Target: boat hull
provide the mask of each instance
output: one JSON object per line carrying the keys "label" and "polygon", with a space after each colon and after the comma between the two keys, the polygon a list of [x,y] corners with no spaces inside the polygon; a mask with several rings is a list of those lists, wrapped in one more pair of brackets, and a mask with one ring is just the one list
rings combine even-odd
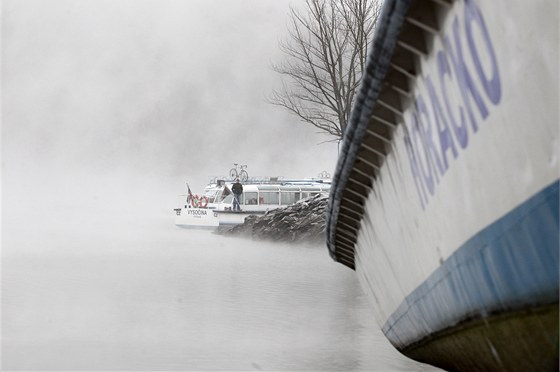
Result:
{"label": "boat hull", "polygon": [[[373,43],[379,52],[370,56],[372,62],[352,116],[331,192],[327,233],[331,257],[356,270],[362,286],[373,302],[373,313],[385,335],[398,350],[415,359],[451,370],[558,370],[559,213],[558,112],[558,2],[539,0],[526,7],[522,2],[465,0],[448,2],[410,1],[387,1],[379,33]],[[381,135],[390,146],[375,140]],[[399,95],[386,91],[396,87]],[[405,72],[400,68],[410,61]]]}
{"label": "boat hull", "polygon": [[223,211],[201,208],[187,208],[181,210],[175,219],[176,226],[183,228],[196,228],[214,229],[220,226],[226,226],[242,224],[244,223],[246,217],[253,215],[261,215],[265,213],[265,211]]}
{"label": "boat hull", "polygon": [[406,355],[416,360],[427,363],[431,363],[447,370],[482,371],[558,371],[558,349],[557,334],[554,330],[558,330],[558,306],[554,304],[547,306],[529,307],[525,310],[505,312],[501,314],[494,314],[488,318],[473,320],[433,335],[428,339],[400,350]]}
{"label": "boat hull", "polygon": [[201,208],[184,208],[179,210],[178,214],[175,218],[175,225],[179,227],[186,228],[206,228],[211,229],[219,227],[219,221],[218,214],[211,209]]}
{"label": "boat hull", "polygon": [[[445,259],[441,258],[441,249],[409,245],[405,253],[394,244],[384,243],[385,249],[378,249],[380,242],[371,236],[379,236],[371,225],[365,226],[356,246],[356,270],[362,284],[368,291],[377,306],[377,317],[384,333],[395,347],[412,358],[448,369],[476,370],[555,370],[558,365],[558,181],[554,183],[474,235]],[[414,253],[421,251],[432,256],[436,269],[415,288],[406,293],[407,278],[413,279],[428,263],[424,254]],[[379,294],[392,293],[396,309]],[[374,212],[368,207],[365,219]],[[519,354],[518,358],[510,357]]]}

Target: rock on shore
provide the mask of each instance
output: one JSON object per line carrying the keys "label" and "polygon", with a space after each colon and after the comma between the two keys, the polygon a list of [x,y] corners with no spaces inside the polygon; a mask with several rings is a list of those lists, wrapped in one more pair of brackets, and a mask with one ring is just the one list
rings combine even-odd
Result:
{"label": "rock on shore", "polygon": [[325,217],[328,197],[324,195],[316,195],[316,196],[302,200],[293,205],[268,211],[266,214],[260,216],[254,215],[247,216],[243,224],[232,226],[234,227],[220,227],[215,233],[228,236],[241,236],[256,239],[262,239],[287,242],[310,243],[315,243],[322,244],[325,240],[325,226],[326,222]]}

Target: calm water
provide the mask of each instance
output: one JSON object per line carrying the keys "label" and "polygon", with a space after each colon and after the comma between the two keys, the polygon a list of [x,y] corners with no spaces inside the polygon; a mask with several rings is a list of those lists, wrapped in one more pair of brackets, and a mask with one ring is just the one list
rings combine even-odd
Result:
{"label": "calm water", "polygon": [[331,261],[323,247],[294,246],[220,237],[209,232],[176,229],[169,220],[132,226],[128,223],[106,225],[101,221],[88,221],[90,227],[79,229],[55,224],[47,229],[36,228],[32,234],[5,226],[3,239],[2,330],[3,370],[345,370],[431,370],[428,366],[415,363],[398,354],[387,342],[370,316],[370,304],[363,294],[352,271]]}

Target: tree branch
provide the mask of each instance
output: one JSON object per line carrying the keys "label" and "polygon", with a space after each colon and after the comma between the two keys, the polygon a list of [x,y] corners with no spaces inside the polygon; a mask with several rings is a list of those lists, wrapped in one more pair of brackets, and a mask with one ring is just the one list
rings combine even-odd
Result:
{"label": "tree branch", "polygon": [[273,64],[272,69],[282,76],[282,90],[273,90],[267,101],[272,104],[284,108],[304,122],[314,126],[322,132],[335,137],[335,141],[342,137],[348,122],[356,90],[363,72],[368,49],[368,44],[371,39],[380,8],[377,0],[306,0],[306,10],[301,12],[292,7],[289,14],[290,20],[289,39],[279,45],[286,58],[284,62]]}

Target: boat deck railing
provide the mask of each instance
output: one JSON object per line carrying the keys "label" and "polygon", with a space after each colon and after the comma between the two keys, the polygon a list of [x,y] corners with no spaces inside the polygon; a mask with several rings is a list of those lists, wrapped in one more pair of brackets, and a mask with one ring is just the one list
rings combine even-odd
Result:
{"label": "boat deck railing", "polygon": [[[244,184],[265,185],[273,185],[296,184],[330,184],[331,180],[323,178],[310,178],[292,179],[288,179],[281,177],[251,177],[247,180],[240,183]],[[224,177],[211,177],[209,183],[210,184],[218,184],[219,181],[222,181],[226,183],[234,183],[235,179]]]}

